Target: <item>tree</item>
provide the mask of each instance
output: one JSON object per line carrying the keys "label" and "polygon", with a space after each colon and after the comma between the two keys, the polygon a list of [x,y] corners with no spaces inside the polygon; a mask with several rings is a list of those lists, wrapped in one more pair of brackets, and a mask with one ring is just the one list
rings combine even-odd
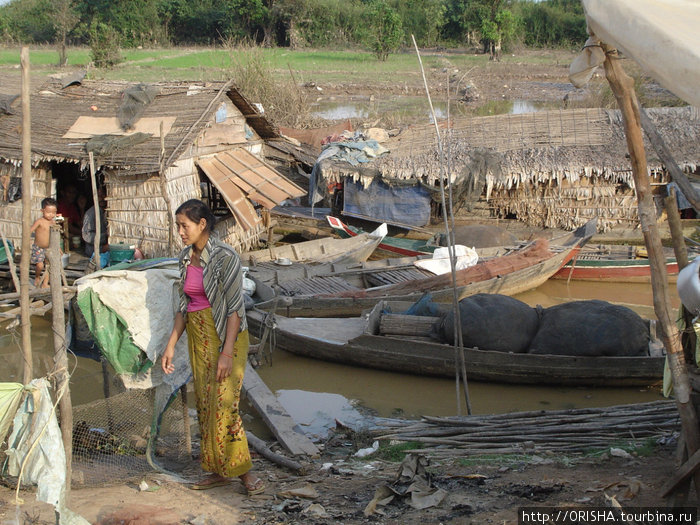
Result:
{"label": "tree", "polygon": [[389,53],[398,49],[404,37],[404,33],[398,13],[383,0],[371,0],[368,4],[368,17],[370,21],[370,27],[369,46],[379,60],[384,62],[388,57]]}
{"label": "tree", "polygon": [[432,46],[437,44],[440,38],[442,30],[446,23],[446,14],[447,8],[445,4],[445,0],[393,0],[392,6],[400,16],[405,35],[414,35],[419,46]]}
{"label": "tree", "polygon": [[500,60],[501,49],[504,41],[510,40],[515,33],[517,26],[516,19],[512,12],[508,9],[500,8],[500,1],[495,1],[491,12],[491,16],[482,20],[481,34],[485,52],[488,51],[491,59]]}
{"label": "tree", "polygon": [[73,0],[54,0],[53,7],[54,12],[53,14],[54,26],[56,33],[56,39],[59,49],[59,66],[64,67],[67,62],[67,54],[66,50],[68,34],[75,28],[80,19],[74,5]]}
{"label": "tree", "polygon": [[105,68],[112,68],[122,60],[120,49],[120,38],[119,34],[115,29],[108,25],[100,22],[96,22],[91,25],[89,32],[90,38],[91,56],[96,67]]}

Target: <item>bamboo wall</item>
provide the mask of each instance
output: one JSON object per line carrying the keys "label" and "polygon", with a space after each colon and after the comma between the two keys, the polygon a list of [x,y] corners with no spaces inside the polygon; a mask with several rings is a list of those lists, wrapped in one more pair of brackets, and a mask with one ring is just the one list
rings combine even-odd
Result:
{"label": "bamboo wall", "polygon": [[[0,228],[7,239],[12,241],[15,246],[19,248],[21,245],[22,231],[22,201],[21,199],[12,203],[4,203],[0,202]],[[46,197],[51,196],[51,172],[44,166],[32,168],[32,202],[31,211],[32,222],[36,219],[41,216],[41,200]],[[0,166],[0,174],[16,177],[21,177],[21,166],[17,166],[7,163],[2,163]]]}
{"label": "bamboo wall", "polygon": [[[169,224],[167,205],[162,193],[161,179],[158,174],[134,175],[123,175],[119,172],[109,170],[104,173],[107,192],[107,215],[110,243],[137,244],[146,257],[174,256],[182,247],[177,231],[173,228],[173,246],[168,246],[169,236],[168,232]],[[191,198],[200,198],[199,178],[192,159],[178,162],[165,171],[167,194],[171,202],[173,212],[183,202]]]}

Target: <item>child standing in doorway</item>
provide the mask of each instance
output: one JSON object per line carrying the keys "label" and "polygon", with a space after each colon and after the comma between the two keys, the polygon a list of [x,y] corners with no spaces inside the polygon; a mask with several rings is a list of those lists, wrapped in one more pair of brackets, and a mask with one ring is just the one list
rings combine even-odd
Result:
{"label": "child standing in doorway", "polygon": [[[56,224],[57,206],[57,201],[52,198],[46,198],[41,201],[42,211],[42,216],[35,221],[30,230],[35,236],[32,246],[30,263],[35,265],[35,286],[39,286],[45,266],[46,254],[45,250],[49,247],[50,231],[51,226]],[[42,289],[49,287],[49,276],[47,272],[41,285]]]}

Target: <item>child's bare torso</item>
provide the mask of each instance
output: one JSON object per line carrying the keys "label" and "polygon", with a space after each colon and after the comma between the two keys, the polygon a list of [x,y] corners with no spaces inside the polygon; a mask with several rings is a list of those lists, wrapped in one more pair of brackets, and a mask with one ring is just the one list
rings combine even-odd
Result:
{"label": "child's bare torso", "polygon": [[56,223],[52,220],[48,220],[43,217],[38,219],[36,223],[35,236],[34,242],[38,247],[43,248],[49,248],[50,230],[51,226]]}

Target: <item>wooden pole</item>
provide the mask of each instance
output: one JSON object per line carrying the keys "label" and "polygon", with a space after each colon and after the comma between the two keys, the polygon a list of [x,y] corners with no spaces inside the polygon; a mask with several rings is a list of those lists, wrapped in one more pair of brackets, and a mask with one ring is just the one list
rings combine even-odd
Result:
{"label": "wooden pole", "polygon": [[[464,351],[462,340],[460,308],[456,288],[456,260],[454,243],[452,241],[454,236],[450,235],[445,194],[444,173],[440,172],[440,179],[441,200],[446,237],[448,241],[448,252],[450,260],[453,290],[453,308],[455,324],[455,371],[456,385],[458,391],[460,374],[463,382],[467,413],[471,416],[472,411],[468,388],[468,380],[466,374]],[[440,155],[441,171],[444,169],[444,151],[436,115],[433,106],[420,54],[414,36],[411,34],[413,43],[418,59],[436,133],[437,145]],[[459,392],[457,391],[457,413],[461,416],[461,406],[459,400]]]}
{"label": "wooden pole", "polygon": [[[700,448],[700,437],[698,433],[698,418],[690,399],[691,389],[679,336],[671,312],[665,259],[656,220],[656,214],[648,174],[642,134],[639,107],[633,87],[634,80],[626,74],[621,66],[617,50],[603,43],[602,48],[606,55],[604,66],[606,77],[621,110],[638,202],[638,211],[642,230],[649,257],[654,308],[661,328],[661,337],[666,349],[669,367],[672,373],[674,391],[689,457]],[[696,474],[695,479],[696,492],[700,497],[700,474]]]}
{"label": "wooden pole", "polygon": [[32,194],[31,149],[30,83],[30,67],[28,47],[22,47],[21,52],[22,82],[22,217],[22,233],[20,271],[20,295],[21,317],[22,350],[24,364],[23,381],[26,386],[33,378],[33,368],[31,338],[31,327],[29,289],[29,278],[31,247],[30,232],[32,223],[31,216]]}
{"label": "wooden pole", "polygon": [[681,221],[679,211],[677,206],[676,193],[675,188],[671,187],[669,191],[669,195],[664,199],[664,204],[667,214],[667,218],[671,235],[674,252],[679,270],[680,271],[688,265],[688,255],[684,237],[683,235]]}
{"label": "wooden pole", "polygon": [[168,222],[168,254],[172,255],[174,236],[174,218],[171,199],[170,198],[167,189],[167,181],[165,173],[165,149],[164,128],[164,124],[161,120],[160,127],[160,143],[161,147],[160,158],[159,178],[160,180],[161,192],[166,204],[166,210]]}
{"label": "wooden pole", "polygon": [[89,166],[91,178],[92,191],[94,204],[95,224],[94,250],[95,266],[98,272],[101,268],[100,252],[101,234],[101,222],[99,200],[93,152],[89,152]]}
{"label": "wooden pole", "polygon": [[191,460],[192,454],[191,427],[191,420],[189,414],[187,390],[187,384],[183,384],[180,389],[182,404],[182,409],[184,432],[184,447],[187,455]]}
{"label": "wooden pole", "polygon": [[62,234],[60,226],[52,226],[50,233],[50,243],[48,251],[50,282],[52,298],[52,327],[54,343],[54,370],[55,390],[60,398],[58,404],[60,412],[60,425],[66,461],[66,482],[65,486],[66,496],[69,494],[72,476],[72,439],[73,419],[72,406],[70,394],[67,349],[68,343],[66,339],[63,291],[61,279],[61,259],[60,242]]}

